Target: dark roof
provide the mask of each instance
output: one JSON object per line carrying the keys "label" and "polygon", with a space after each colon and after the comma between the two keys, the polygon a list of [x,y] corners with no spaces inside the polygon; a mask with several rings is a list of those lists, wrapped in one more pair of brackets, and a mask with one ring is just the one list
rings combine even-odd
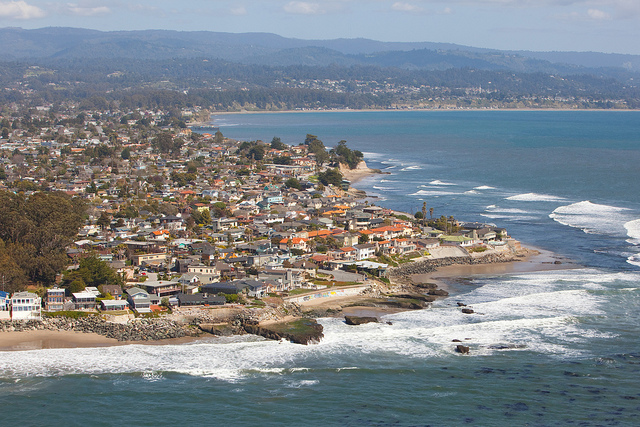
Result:
{"label": "dark roof", "polygon": [[199,305],[214,304],[224,304],[226,301],[225,297],[221,296],[204,294],[203,293],[189,294],[181,294],[183,293],[177,295],[177,298],[180,304]]}

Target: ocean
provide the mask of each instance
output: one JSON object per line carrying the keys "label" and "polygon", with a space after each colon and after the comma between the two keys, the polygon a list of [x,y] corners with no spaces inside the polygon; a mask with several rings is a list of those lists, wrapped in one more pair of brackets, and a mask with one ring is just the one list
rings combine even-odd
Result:
{"label": "ocean", "polygon": [[[362,151],[369,166],[384,171],[354,185],[370,194],[377,205],[412,213],[421,209],[424,201],[438,215],[496,224],[527,245],[551,251],[580,265],[578,269],[479,277],[458,286],[461,293],[438,301],[429,309],[388,315],[388,323],[348,326],[338,319],[321,319],[326,337],[317,345],[304,346],[252,337],[210,338],[184,345],[146,346],[138,345],[93,349],[53,349],[0,353],[0,405],[4,425],[111,425],[127,423],[138,425],[392,425],[637,425],[640,412],[640,198],[640,112],[568,111],[388,111],[380,112],[323,112],[219,115],[212,119],[225,136],[246,140],[280,138],[287,144],[301,144],[309,132],[331,147],[344,138],[350,148]],[[471,347],[470,355],[456,354],[454,338]],[[456,304],[459,300],[471,306],[478,315],[463,315]]]}

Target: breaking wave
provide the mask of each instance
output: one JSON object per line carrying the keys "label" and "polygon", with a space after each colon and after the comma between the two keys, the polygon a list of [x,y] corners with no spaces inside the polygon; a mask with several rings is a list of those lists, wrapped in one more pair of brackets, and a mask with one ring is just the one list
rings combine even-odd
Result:
{"label": "breaking wave", "polygon": [[508,200],[519,201],[536,202],[534,201],[551,202],[563,201],[567,199],[560,197],[551,195],[532,193],[525,193],[521,194],[512,196],[505,198]]}
{"label": "breaking wave", "polygon": [[[625,236],[628,232],[629,228],[625,229],[626,224],[632,219],[630,209],[598,204],[593,203],[589,201],[581,201],[581,202],[559,207],[552,212],[549,217],[561,224],[580,229],[586,233],[599,234],[613,236]],[[635,230],[634,226],[630,225],[629,227]]]}

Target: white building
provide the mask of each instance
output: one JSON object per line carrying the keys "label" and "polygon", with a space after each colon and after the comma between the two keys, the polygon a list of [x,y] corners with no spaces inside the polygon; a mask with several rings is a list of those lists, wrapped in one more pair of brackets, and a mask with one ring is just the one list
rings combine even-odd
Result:
{"label": "white building", "polygon": [[11,316],[13,320],[18,320],[41,319],[41,298],[36,294],[29,292],[18,292],[12,295],[11,302],[12,307],[11,312]]}

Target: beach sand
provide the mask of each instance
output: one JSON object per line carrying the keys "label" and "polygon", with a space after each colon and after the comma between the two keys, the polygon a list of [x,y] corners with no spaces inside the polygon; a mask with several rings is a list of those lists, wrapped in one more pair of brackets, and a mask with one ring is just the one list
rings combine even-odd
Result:
{"label": "beach sand", "polygon": [[9,332],[0,332],[0,351],[18,351],[65,348],[88,348],[129,345],[133,344],[142,345],[174,345],[190,343],[213,337],[214,336],[206,334],[196,337],[190,337],[172,338],[163,340],[149,341],[119,341],[113,338],[109,338],[95,333],[87,333],[71,331],[39,330],[33,330],[31,331]]}
{"label": "beach sand", "polygon": [[[459,287],[453,285],[465,282],[470,283],[474,277],[498,276],[498,275],[526,273],[553,270],[562,270],[580,268],[580,266],[565,258],[559,257],[552,252],[535,248],[527,248],[537,252],[536,254],[524,257],[521,261],[514,261],[498,263],[469,265],[469,264],[440,267],[434,272],[423,274],[416,274],[411,276],[411,280],[416,283],[435,283],[439,288],[447,291],[450,295],[454,295],[460,291]],[[558,260],[561,264],[555,264]]]}
{"label": "beach sand", "polygon": [[9,351],[32,350],[58,348],[76,348],[99,347],[119,345],[123,345],[124,343],[112,338],[108,338],[94,333],[86,333],[70,331],[34,330],[32,331],[8,332],[0,332],[0,351]]}

